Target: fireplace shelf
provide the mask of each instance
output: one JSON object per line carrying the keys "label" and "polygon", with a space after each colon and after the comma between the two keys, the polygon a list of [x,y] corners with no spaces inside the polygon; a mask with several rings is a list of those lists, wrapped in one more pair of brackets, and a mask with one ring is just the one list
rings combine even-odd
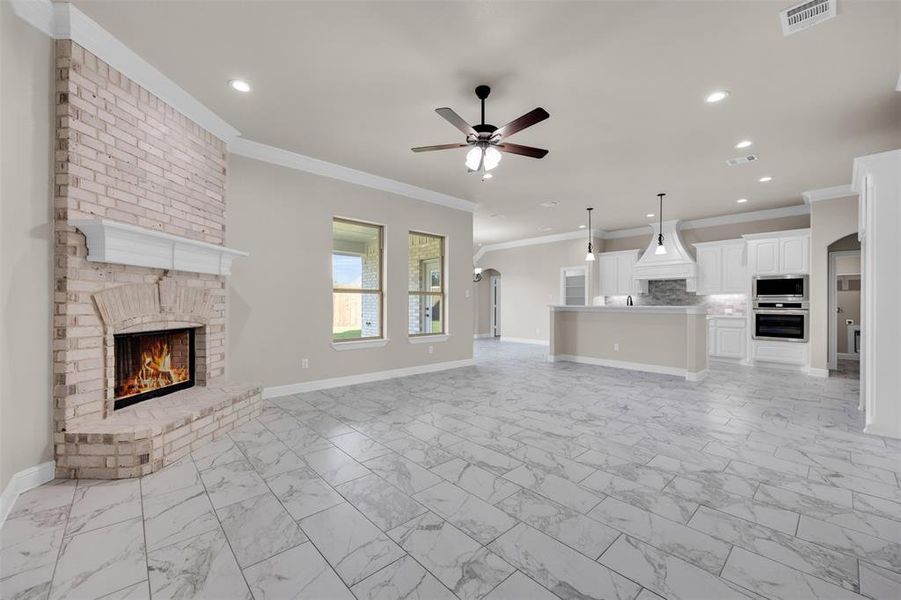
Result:
{"label": "fireplace shelf", "polygon": [[111,220],[98,218],[94,219],[70,219],[68,223],[85,234],[88,250],[87,261],[130,265],[218,275],[229,275],[232,261],[238,257],[249,256],[246,252]]}

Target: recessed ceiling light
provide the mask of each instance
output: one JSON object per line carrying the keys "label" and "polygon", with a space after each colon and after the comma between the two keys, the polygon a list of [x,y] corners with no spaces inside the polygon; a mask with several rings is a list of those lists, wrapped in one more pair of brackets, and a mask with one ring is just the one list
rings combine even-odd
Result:
{"label": "recessed ceiling light", "polygon": [[547,208],[555,207],[555,206],[559,205],[559,201],[556,201],[551,200],[540,203],[539,206]]}
{"label": "recessed ceiling light", "polygon": [[739,142],[735,145],[736,150],[737,149],[741,149],[749,147],[754,143],[750,140],[743,140]]}
{"label": "recessed ceiling light", "polygon": [[235,90],[241,92],[249,92],[251,89],[250,85],[246,81],[238,79],[234,79],[229,81],[229,85]]}
{"label": "recessed ceiling light", "polygon": [[748,199],[746,198],[741,198],[737,200],[737,203],[742,204],[748,202]]}
{"label": "recessed ceiling light", "polygon": [[647,218],[652,219],[654,217],[654,213],[649,213],[645,215]]}
{"label": "recessed ceiling light", "polygon": [[583,224],[578,226],[579,229],[585,229],[587,226]]}
{"label": "recessed ceiling light", "polygon": [[553,228],[549,226],[543,226],[538,228],[538,231],[543,232],[547,232],[552,231]]}
{"label": "recessed ceiling light", "polygon": [[764,176],[759,178],[759,182],[760,182],[764,183],[772,181],[773,178],[770,176]]}
{"label": "recessed ceiling light", "polygon": [[724,90],[717,90],[707,95],[705,99],[707,103],[714,103],[719,102],[723,100],[729,96],[729,92]]}

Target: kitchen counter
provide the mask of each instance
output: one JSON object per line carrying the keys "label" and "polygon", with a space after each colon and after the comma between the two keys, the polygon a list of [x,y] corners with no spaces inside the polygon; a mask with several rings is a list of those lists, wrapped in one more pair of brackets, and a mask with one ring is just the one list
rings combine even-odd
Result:
{"label": "kitchen counter", "polygon": [[623,312],[635,312],[653,314],[689,314],[706,315],[708,311],[705,307],[693,305],[689,306],[651,306],[647,305],[625,306],[618,305],[614,306],[604,305],[574,306],[554,305],[550,305],[550,311],[585,312],[608,312],[612,313]]}
{"label": "kitchen counter", "polygon": [[550,325],[550,342],[548,358],[551,362],[566,361],[680,376],[691,381],[701,380],[707,374],[707,309],[702,306],[569,306],[553,305],[549,307]]}
{"label": "kitchen counter", "polygon": [[740,319],[742,320],[747,319],[747,315],[743,314],[707,314],[707,320],[720,319]]}

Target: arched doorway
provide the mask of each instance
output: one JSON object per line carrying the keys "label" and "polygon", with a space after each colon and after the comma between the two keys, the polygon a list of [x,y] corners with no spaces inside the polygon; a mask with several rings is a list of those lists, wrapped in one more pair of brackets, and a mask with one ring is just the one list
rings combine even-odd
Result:
{"label": "arched doorway", "polygon": [[835,241],[827,247],[828,256],[829,306],[828,341],[828,365],[831,376],[859,378],[860,369],[862,288],[861,283],[861,252],[857,234],[851,234]]}

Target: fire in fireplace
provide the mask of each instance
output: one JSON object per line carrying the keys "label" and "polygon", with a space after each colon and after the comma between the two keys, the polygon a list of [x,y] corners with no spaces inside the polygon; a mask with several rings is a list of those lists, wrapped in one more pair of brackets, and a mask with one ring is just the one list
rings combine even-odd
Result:
{"label": "fire in fireplace", "polygon": [[194,386],[195,365],[194,348],[194,328],[114,335],[115,369],[115,387],[114,408],[119,409],[156,397]]}

